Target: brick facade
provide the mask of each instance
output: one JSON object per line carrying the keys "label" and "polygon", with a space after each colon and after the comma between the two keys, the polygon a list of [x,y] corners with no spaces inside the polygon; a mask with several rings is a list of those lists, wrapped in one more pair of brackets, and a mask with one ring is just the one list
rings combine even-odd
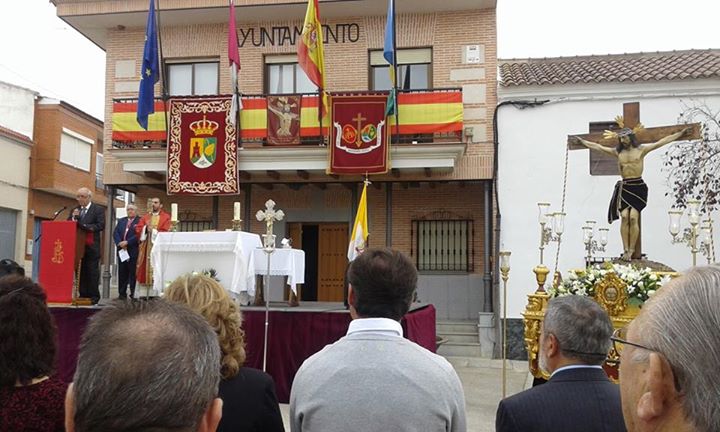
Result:
{"label": "brick facade", "polygon": [[[484,183],[493,176],[492,114],[497,101],[496,82],[496,23],[494,2],[478,1],[478,9],[444,11],[442,4],[423,0],[416,14],[400,8],[397,20],[397,48],[432,48],[431,88],[461,88],[463,94],[465,151],[452,169],[395,169],[386,175],[374,176],[368,191],[370,246],[385,246],[388,231],[392,233],[392,247],[413,255],[412,220],[453,218],[472,220],[472,273],[447,275],[444,286],[431,286],[441,304],[436,304],[440,316],[452,316],[450,304],[472,300],[472,305],[457,318],[476,318],[483,289],[479,274],[483,273]],[[178,203],[180,220],[213,220],[213,209],[217,206],[217,230],[230,228],[234,200],[242,203],[245,230],[261,234],[265,228],[254,216],[271,197],[285,213],[287,218],[277,225],[276,235],[287,236],[287,223],[344,222],[351,226],[362,185],[360,176],[329,176],[319,171],[302,173],[290,171],[242,173],[242,190],[236,197],[207,197],[166,196],[163,178],[156,174],[124,171],[122,162],[115,156],[125,150],[112,148],[110,121],[104,127],[105,157],[105,183],[137,192],[136,202],[142,210],[149,197],[159,196],[169,212],[171,203]],[[145,13],[147,0],[131,0],[127,2],[56,0],[59,16],[73,16],[78,26],[92,32],[94,16],[112,14],[124,23],[105,30],[98,40],[107,52],[105,116],[111,119],[113,98],[136,98],[144,39],[144,22],[130,17],[130,13]],[[192,61],[211,59],[219,61],[219,93],[232,92],[227,57],[227,3],[220,0],[163,0],[160,29],[163,56],[166,61]],[[351,23],[357,31],[353,36],[325,42],[326,88],[329,92],[366,91],[370,88],[370,51],[383,49],[386,2],[359,5],[320,1],[320,8],[336,9],[322,22],[335,30]],[[236,10],[240,43],[240,91],[246,94],[265,93],[265,63],[267,55],[296,54],[296,45],[287,43],[261,43],[260,28],[301,26],[306,1],[249,0],[240,2]],[[466,47],[478,45],[480,55],[479,64],[466,61]],[[387,184],[391,185],[392,227],[387,226]],[[461,285],[476,293],[466,298],[458,293]],[[187,17],[188,24],[178,25],[180,15]],[[250,209],[246,209],[246,195],[250,192]],[[159,84],[155,88],[157,97],[163,92]]]}
{"label": "brick facade", "polygon": [[[50,220],[55,212],[66,205],[68,209],[58,216],[58,221],[67,218],[69,210],[78,204],[75,198],[76,191],[82,187],[89,187],[93,193],[92,202],[103,207],[107,207],[107,198],[103,188],[96,188],[96,153],[103,153],[103,123],[92,117],[63,102],[51,103],[40,100],[35,106],[34,140],[35,144],[32,149],[30,169],[30,188],[28,202],[28,220],[26,238],[35,240],[35,220]],[[90,170],[85,171],[60,162],[60,151],[63,128],[95,141],[90,152]],[[26,259],[31,260],[33,255],[27,254]]]}

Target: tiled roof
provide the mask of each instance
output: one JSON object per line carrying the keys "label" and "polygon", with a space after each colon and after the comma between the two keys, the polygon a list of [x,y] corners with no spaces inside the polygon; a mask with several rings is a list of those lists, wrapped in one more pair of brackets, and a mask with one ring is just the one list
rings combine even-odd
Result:
{"label": "tiled roof", "polygon": [[7,128],[0,126],[0,135],[31,145],[33,144],[33,140],[27,136],[19,133]]}
{"label": "tiled roof", "polygon": [[579,84],[587,83],[636,82],[713,78],[720,78],[720,50],[691,50],[683,51],[576,57],[541,58],[498,60],[501,85],[506,87],[528,85]]}

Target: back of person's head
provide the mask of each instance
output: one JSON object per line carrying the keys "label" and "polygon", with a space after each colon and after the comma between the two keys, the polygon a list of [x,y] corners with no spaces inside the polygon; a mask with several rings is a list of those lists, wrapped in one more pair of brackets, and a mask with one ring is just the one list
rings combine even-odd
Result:
{"label": "back of person's head", "polygon": [[570,295],[551,299],[548,303],[543,323],[543,336],[553,334],[558,343],[560,352],[566,357],[587,365],[599,365],[603,363],[610,349],[613,327],[608,315],[595,301],[583,296]]}
{"label": "back of person's head", "polygon": [[175,279],[165,291],[164,295],[165,299],[186,305],[206,319],[216,332],[222,353],[221,372],[223,378],[235,377],[247,358],[244,347],[244,332],[241,327],[241,315],[238,308],[221,285],[212,277],[201,274],[186,274]]}
{"label": "back of person's head", "polygon": [[[695,267],[679,278],[675,279],[658,291],[657,295],[646,304],[637,320],[640,338],[638,342],[664,356],[673,372],[676,385],[682,395],[681,402],[686,419],[693,423],[698,431],[720,431],[720,376],[717,372],[717,367],[720,362],[720,265],[716,264],[711,266]],[[637,356],[650,356],[650,350],[635,350]],[[638,361],[637,357],[626,361]]]}
{"label": "back of person's head", "polygon": [[411,260],[405,255],[400,252],[387,248],[371,248],[366,250],[352,262],[348,271],[348,278],[353,294],[354,300],[351,305],[357,313],[359,317],[368,318],[372,317],[376,318],[380,317],[400,320],[409,310],[417,284],[417,271]]}
{"label": "back of person's head", "polygon": [[2,259],[0,262],[0,277],[8,275],[14,275],[25,276],[25,269],[16,262],[11,259]]}
{"label": "back of person's head", "polygon": [[43,289],[30,279],[19,275],[10,275],[0,278],[0,387],[29,384],[32,379],[49,375],[52,371],[56,349],[55,340],[55,327],[46,303],[46,295]]}
{"label": "back of person's head", "polygon": [[66,424],[78,432],[150,431],[196,431],[205,421],[205,413],[216,408],[216,397],[218,393],[220,352],[216,335],[205,320],[185,306],[162,300],[145,302],[114,302],[92,318],[82,338],[76,371],[66,407]]}

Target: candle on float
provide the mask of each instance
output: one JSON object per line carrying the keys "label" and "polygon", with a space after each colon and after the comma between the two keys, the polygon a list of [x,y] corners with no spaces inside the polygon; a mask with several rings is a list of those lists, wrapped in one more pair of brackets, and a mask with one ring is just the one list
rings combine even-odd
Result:
{"label": "candle on float", "polygon": [[178,221],[178,204],[176,203],[171,203],[171,221],[176,222]]}
{"label": "candle on float", "polygon": [[234,202],[234,214],[233,219],[236,220],[240,220],[240,212],[241,208],[240,206],[240,202]]}

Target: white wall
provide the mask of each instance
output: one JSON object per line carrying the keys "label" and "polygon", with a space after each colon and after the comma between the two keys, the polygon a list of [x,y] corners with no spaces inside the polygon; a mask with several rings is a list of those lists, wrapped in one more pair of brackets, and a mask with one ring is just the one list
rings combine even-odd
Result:
{"label": "white wall", "polygon": [[[644,86],[631,84],[621,91],[613,90],[601,98],[573,97],[565,92],[561,102],[557,95],[543,94],[548,89],[540,87],[501,92],[501,99],[514,99],[529,96],[553,101],[543,106],[521,110],[508,106],[501,108],[499,115],[499,161],[498,192],[502,216],[501,249],[512,251],[510,278],[508,282],[508,317],[519,318],[527,303],[527,295],[535,290],[536,284],[532,268],[539,263],[539,225],[537,221],[537,202],[552,202],[551,211],[560,211],[567,134],[587,134],[589,122],[611,120],[622,113],[624,102],[640,102],[640,120],[647,127],[673,125],[692,91],[676,88],[658,89],[653,96],[640,96]],[[571,269],[584,267],[584,247],[581,228],[586,220],[598,220],[597,228],[607,226],[607,210],[613,187],[619,176],[590,176],[588,150],[569,151],[567,192],[565,210],[567,214],[558,268],[564,273]],[[690,248],[681,244],[672,244],[668,229],[668,210],[673,204],[673,197],[664,195],[670,191],[661,162],[669,146],[647,155],[643,177],[649,188],[648,205],[642,213],[642,250],[650,260],[661,262],[681,271],[691,266]],[[610,228],[608,251],[603,255],[617,257],[623,252],[617,220]],[[704,91],[704,95],[692,94],[693,99],[704,101],[717,112],[720,108],[720,94]],[[556,242],[545,248],[545,265],[553,272],[555,265]],[[714,214],[716,255],[720,256],[720,222]],[[579,94],[593,94],[593,86],[587,86]],[[700,255],[697,263],[705,263]],[[688,225],[685,216],[682,225]]]}
{"label": "white wall", "polygon": [[37,93],[31,90],[20,87],[0,81],[0,125],[33,139],[34,111],[34,99]]}
{"label": "white wall", "polygon": [[17,211],[18,217],[16,222],[15,251],[13,259],[22,265],[25,255],[25,248],[26,226],[28,218],[27,212],[29,184],[29,175],[31,146],[0,136],[0,152],[3,163],[3,169],[0,169],[0,207]]}

